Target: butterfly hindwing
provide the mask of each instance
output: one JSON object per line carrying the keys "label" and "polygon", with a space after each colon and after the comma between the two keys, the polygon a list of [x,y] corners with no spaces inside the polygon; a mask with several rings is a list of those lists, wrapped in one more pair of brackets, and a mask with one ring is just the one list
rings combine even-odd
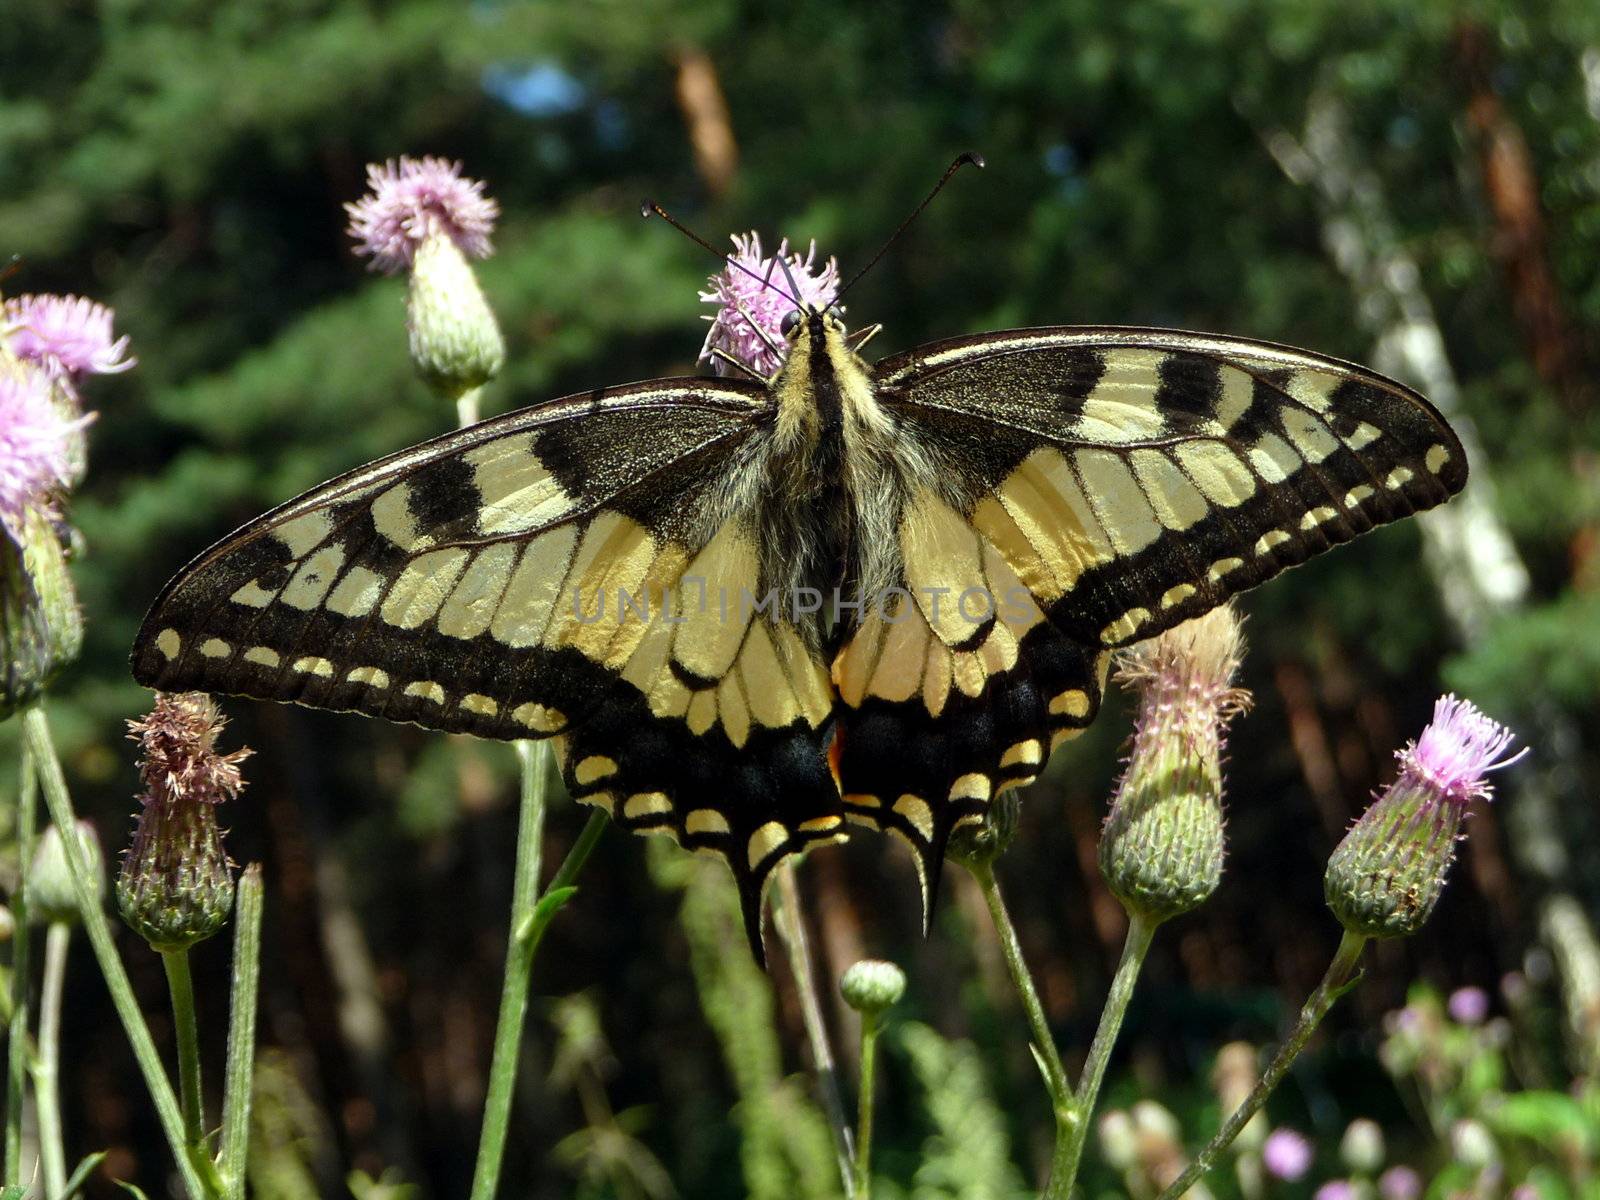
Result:
{"label": "butterfly hindwing", "polygon": [[498,738],[554,737],[572,794],[639,832],[664,832],[728,859],[753,910],[772,866],[811,841],[837,836],[843,818],[822,748],[833,705],[825,665],[781,616],[739,602],[760,592],[750,522],[725,510],[728,463],[749,438],[763,390],[751,384],[697,380],[661,381],[553,402],[435,440],[321,486],[240,530],[188,566],[155,601],[134,649],[134,674],[149,687],[251,695]]}

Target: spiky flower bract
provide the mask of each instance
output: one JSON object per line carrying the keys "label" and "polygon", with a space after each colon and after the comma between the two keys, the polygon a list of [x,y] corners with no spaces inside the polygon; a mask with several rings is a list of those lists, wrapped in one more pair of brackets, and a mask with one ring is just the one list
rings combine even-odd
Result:
{"label": "spiky flower bract", "polygon": [[[840,280],[835,258],[817,264],[817,247],[813,240],[805,256],[791,250],[787,239],[781,240],[775,256],[765,256],[757,231],[746,235],[732,235],[734,250],[723,270],[708,278],[708,289],[700,293],[700,300],[717,306],[699,360],[710,363],[714,372],[728,375],[734,368],[712,352],[717,349],[765,376],[773,375],[782,362],[771,346],[783,347],[782,321],[799,303],[822,309],[838,295]],[[791,279],[799,295],[791,294]]]}
{"label": "spiky flower bract", "polygon": [[1469,801],[1492,794],[1487,775],[1523,757],[1507,755],[1515,735],[1467,702],[1448,694],[1436,702],[1433,718],[1419,739],[1396,753],[1401,765],[1397,779],[1354,823],[1330,858],[1324,882],[1328,905],[1349,932],[1374,937],[1406,936],[1417,931],[1431,913],[1443,888]]}
{"label": "spiky flower bract", "polygon": [[348,232],[357,242],[357,253],[371,257],[371,268],[391,274],[412,265],[417,251],[431,234],[446,236],[465,257],[485,258],[492,250],[490,236],[500,211],[496,202],[484,194],[484,183],[461,177],[461,163],[429,156],[418,159],[403,157],[366,167],[370,194],[344,206],[350,217]]}
{"label": "spiky flower bract", "polygon": [[119,907],[126,922],[157,951],[181,950],[211,936],[227,922],[236,886],[216,815],[216,806],[238,795],[244,786],[238,764],[251,753],[248,749],[219,754],[214,744],[225,723],[213,699],[204,693],[158,694],[149,717],[129,722],[130,734],[142,747],[140,811],[133,841],[124,857],[116,888]]}
{"label": "spiky flower bract", "polygon": [[118,373],[133,368],[137,360],[127,355],[129,337],[113,337],[113,311],[103,304],[72,295],[27,294],[4,301],[3,320],[6,347],[22,361],[36,365],[53,379],[71,379],[84,375]]}
{"label": "spiky flower bract", "polygon": [[417,248],[408,294],[407,321],[412,362],[419,375],[445,397],[452,399],[482,385],[499,373],[505,359],[505,345],[498,323],[464,254],[450,237],[434,232]]}
{"label": "spiky flower bract", "polygon": [[1248,693],[1234,685],[1243,647],[1240,618],[1226,605],[1129,650],[1123,657],[1117,679],[1139,692],[1139,709],[1131,754],[1103,830],[1099,858],[1103,876],[1128,911],[1156,922],[1192,909],[1213,893],[1220,880],[1223,858],[1221,754],[1227,722],[1248,704]]}

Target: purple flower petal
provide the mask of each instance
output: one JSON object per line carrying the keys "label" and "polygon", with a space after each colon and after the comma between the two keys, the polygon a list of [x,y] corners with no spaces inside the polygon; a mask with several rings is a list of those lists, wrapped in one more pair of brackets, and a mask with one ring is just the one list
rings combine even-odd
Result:
{"label": "purple flower petal", "polygon": [[496,202],[484,194],[483,182],[460,177],[461,163],[434,157],[402,158],[367,166],[369,194],[345,207],[350,217],[348,232],[357,242],[356,253],[370,257],[372,269],[393,273],[410,266],[418,246],[432,233],[444,233],[467,257],[484,258],[492,251],[490,236],[500,211]]}
{"label": "purple flower petal", "polygon": [[126,356],[129,338],[113,339],[113,311],[108,307],[78,296],[30,295],[16,297],[4,302],[5,346],[20,359],[37,365],[53,379],[122,372],[136,365],[136,360]]}
{"label": "purple flower petal", "polygon": [[[700,299],[718,306],[699,358],[720,375],[733,369],[711,351],[720,350],[768,377],[777,370],[782,360],[767,343],[782,347],[785,340],[781,330],[782,320],[796,309],[796,302],[821,309],[836,297],[840,284],[837,264],[833,257],[818,265],[814,240],[804,258],[791,250],[787,239],[781,241],[775,256],[764,257],[758,232],[733,236],[734,252],[724,270],[708,278],[708,290],[700,292]],[[790,278],[800,294],[790,295]]]}
{"label": "purple flower petal", "polygon": [[1492,791],[1485,775],[1517,761],[1528,752],[1526,748],[1515,755],[1506,755],[1516,736],[1506,727],[1488,717],[1468,701],[1457,699],[1452,693],[1437,700],[1432,719],[1417,741],[1397,753],[1404,771],[1453,802],[1464,804],[1476,797],[1488,797]]}
{"label": "purple flower petal", "polygon": [[0,373],[0,520],[13,531],[19,529],[24,511],[47,500],[51,491],[66,485],[69,476],[69,438],[87,419],[68,420],[51,397],[48,383],[43,376],[32,370],[20,373]]}

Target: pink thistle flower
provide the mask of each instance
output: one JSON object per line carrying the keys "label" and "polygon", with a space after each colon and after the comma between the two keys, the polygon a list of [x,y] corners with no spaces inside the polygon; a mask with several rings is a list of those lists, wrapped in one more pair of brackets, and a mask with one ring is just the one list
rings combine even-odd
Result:
{"label": "pink thistle flower", "polygon": [[461,163],[430,156],[419,159],[403,157],[366,167],[370,194],[344,206],[350,217],[348,232],[357,242],[356,253],[372,257],[371,268],[392,274],[411,265],[417,249],[433,233],[446,235],[466,257],[486,258],[492,251],[490,236],[500,211],[496,201],[485,195],[483,182],[461,177]]}
{"label": "pink thistle flower", "polygon": [[71,443],[73,435],[86,424],[87,418],[69,419],[52,399],[48,383],[40,373],[33,371],[0,372],[0,519],[15,538],[19,537],[26,511],[48,502],[52,492],[68,485],[71,469]]}
{"label": "pink thistle flower", "polygon": [[1280,1180],[1289,1181],[1297,1180],[1310,1169],[1314,1153],[1312,1145],[1308,1139],[1293,1129],[1284,1127],[1273,1130],[1262,1146],[1262,1161],[1268,1172]]}
{"label": "pink thistle flower", "polygon": [[[831,257],[819,265],[816,261],[817,248],[814,240],[803,258],[782,239],[774,257],[764,256],[758,232],[731,236],[735,249],[724,269],[708,279],[708,289],[699,293],[701,300],[718,306],[698,360],[710,362],[715,373],[726,374],[733,368],[711,352],[718,349],[767,377],[775,373],[783,360],[769,348],[768,342],[783,346],[782,320],[800,304],[818,308],[827,306],[838,294],[840,279],[836,260]],[[785,262],[800,295],[790,297],[790,282],[782,267]]]}
{"label": "pink thistle flower", "polygon": [[1397,1165],[1384,1171],[1378,1181],[1379,1194],[1386,1200],[1416,1200],[1423,1192],[1423,1181],[1418,1172],[1409,1166]]}
{"label": "pink thistle flower", "polygon": [[1419,738],[1396,753],[1401,765],[1397,778],[1354,824],[1331,856],[1325,876],[1325,897],[1346,931],[1368,937],[1407,936],[1417,931],[1429,916],[1443,888],[1469,800],[1491,796],[1486,774],[1518,761],[1527,751],[1507,756],[1514,734],[1467,703],[1449,694],[1436,702],[1433,719]]}
{"label": "pink thistle flower", "polygon": [[1505,756],[1516,735],[1481,712],[1474,705],[1451,694],[1437,699],[1432,720],[1418,740],[1395,754],[1402,764],[1402,772],[1411,774],[1442,797],[1462,805],[1477,797],[1489,798],[1492,788],[1484,776],[1517,762],[1528,753],[1527,748],[1510,757]]}
{"label": "pink thistle flower", "polygon": [[1454,1021],[1466,1025],[1479,1025],[1487,1018],[1490,1005],[1489,995],[1483,988],[1469,986],[1458,989],[1449,996],[1447,1003],[1447,1010]]}
{"label": "pink thistle flower", "polygon": [[27,294],[5,301],[3,313],[6,347],[20,359],[37,365],[53,379],[71,379],[80,375],[118,373],[136,366],[136,359],[126,356],[129,337],[113,338],[113,311],[108,307],[81,297]]}

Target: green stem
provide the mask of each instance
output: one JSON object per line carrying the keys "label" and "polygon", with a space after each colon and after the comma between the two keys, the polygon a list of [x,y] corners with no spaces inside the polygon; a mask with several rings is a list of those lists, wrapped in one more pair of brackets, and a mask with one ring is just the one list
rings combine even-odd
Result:
{"label": "green stem", "polygon": [[264,900],[264,886],[260,864],[250,864],[238,880],[235,904],[234,950],[219,1166],[228,1200],[243,1200],[244,1194],[253,1077],[260,970],[260,947]]}
{"label": "green stem", "polygon": [[[117,950],[78,837],[62,837],[68,871],[88,938],[152,1100],[158,1119],[192,1200],[213,1200],[221,1195],[214,1169],[208,1172],[188,1156],[183,1121],[179,1106]],[[23,739],[34,764],[51,819],[61,830],[74,830],[74,814],[43,709],[35,704],[24,710],[21,718]]]}
{"label": "green stem", "polygon": [[1074,1101],[1074,1119],[1063,1140],[1059,1129],[1049,1185],[1045,1194],[1047,1200],[1064,1199],[1070,1195],[1077,1176],[1090,1123],[1108,1064],[1141,969],[1158,924],[1137,915],[1131,915],[1120,961],[1094,1037]]}
{"label": "green stem", "polygon": [[802,915],[793,859],[788,859],[776,871],[781,902],[777,929],[787,951],[801,1006],[802,1015],[824,1110],[832,1130],[847,1200],[860,1200],[852,1187],[852,1155],[851,1136],[838,1083],[838,1077],[815,984],[815,975]]}
{"label": "green stem", "polygon": [[1368,937],[1346,931],[1320,984],[1303,1006],[1293,1029],[1249,1095],[1187,1169],[1160,1194],[1159,1200],[1177,1200],[1205,1173],[1266,1101],[1333,1005],[1357,980],[1355,969]]}
{"label": "green stem", "polygon": [[65,1154],[59,1102],[59,1069],[60,1023],[65,972],[72,927],[65,921],[55,921],[50,924],[46,937],[44,968],[40,1005],[38,1046],[33,1075],[41,1162],[47,1200],[58,1200],[64,1195],[66,1184]]}
{"label": "green stem", "polygon": [[179,1064],[179,1093],[187,1143],[191,1151],[206,1151],[197,1019],[188,949],[161,951],[169,987]]}
{"label": "green stem", "polygon": [[870,1163],[873,1125],[876,1043],[880,1025],[879,1013],[864,1012],[861,1018],[860,1077],[856,1144],[854,1162],[855,1200],[869,1200],[871,1187]]}
{"label": "green stem", "polygon": [[[543,935],[560,903],[542,903],[538,883],[549,755],[544,743],[518,743],[522,776],[514,890],[509,926],[505,969],[479,1147],[470,1200],[492,1200],[498,1186],[527,1003],[532,964]],[[595,810],[543,895],[547,900],[570,888],[602,833],[607,819],[602,811]]]}
{"label": "green stem", "polygon": [[22,1186],[22,1125],[29,1052],[30,927],[28,897],[28,875],[34,851],[37,804],[37,777],[31,752],[24,743],[16,825],[19,860],[18,883],[11,900],[14,925],[11,970],[12,1009],[9,1029],[4,1183],[10,1186]]}
{"label": "green stem", "polygon": [[1034,1052],[1050,1095],[1058,1130],[1073,1117],[1073,1099],[1070,1085],[1033,982],[1022,955],[1021,948],[990,863],[979,862],[969,865],[968,869],[979,884],[1001,946],[1003,956],[1014,986],[1022,1002],[1032,1035]]}

